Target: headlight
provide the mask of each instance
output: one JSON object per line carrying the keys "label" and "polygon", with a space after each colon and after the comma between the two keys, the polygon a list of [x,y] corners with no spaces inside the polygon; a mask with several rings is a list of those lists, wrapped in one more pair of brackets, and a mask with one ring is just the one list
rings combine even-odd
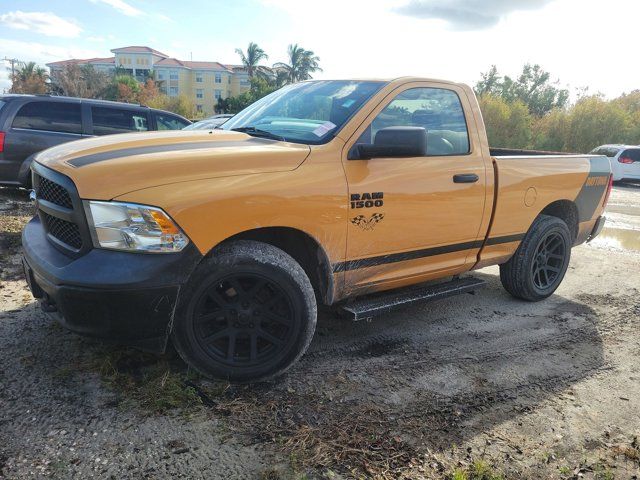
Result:
{"label": "headlight", "polygon": [[146,252],[174,252],[181,251],[189,242],[187,237],[164,211],[159,208],[135,204],[116,202],[86,201],[85,206],[90,214],[89,223],[93,240],[94,246],[103,248],[120,250]]}

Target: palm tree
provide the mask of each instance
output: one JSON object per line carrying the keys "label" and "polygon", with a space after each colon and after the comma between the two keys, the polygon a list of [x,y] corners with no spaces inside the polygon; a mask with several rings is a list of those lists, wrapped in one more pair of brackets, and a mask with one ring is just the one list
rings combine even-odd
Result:
{"label": "palm tree", "polygon": [[37,65],[35,62],[19,62],[17,68],[11,75],[12,85],[10,91],[12,93],[39,94],[45,93],[47,89],[47,83],[48,75],[46,69]]}
{"label": "palm tree", "polygon": [[286,72],[288,82],[293,83],[312,78],[311,74],[317,71],[323,71],[319,66],[320,59],[310,50],[306,50],[296,44],[288,45],[289,64],[280,62],[273,65],[274,69]]}
{"label": "palm tree", "polygon": [[44,81],[48,77],[46,70],[42,67],[38,66],[35,62],[29,62],[25,63],[21,62],[16,70],[15,75],[20,81],[25,82],[29,80],[30,78],[35,77]]}
{"label": "palm tree", "polygon": [[250,78],[252,78],[255,73],[261,73],[263,68],[258,65],[260,61],[268,59],[268,55],[254,42],[250,42],[247,48],[246,54],[241,49],[237,48],[235,51],[241,58],[243,66],[245,67]]}

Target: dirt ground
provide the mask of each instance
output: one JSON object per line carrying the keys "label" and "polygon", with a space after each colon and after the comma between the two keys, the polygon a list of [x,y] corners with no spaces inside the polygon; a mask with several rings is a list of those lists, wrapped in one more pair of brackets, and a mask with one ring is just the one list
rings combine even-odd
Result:
{"label": "dirt ground", "polygon": [[370,322],[353,323],[322,312],[311,349],[285,377],[272,384],[237,387],[199,379],[172,353],[159,357],[85,339],[65,331],[40,311],[28,292],[20,269],[20,230],[32,212],[25,193],[0,188],[0,478],[205,478],[209,479],[388,478],[450,478],[454,479],[543,478],[637,479],[640,470],[640,185],[619,185],[614,189],[608,210],[609,226],[595,242],[575,248],[566,280],[549,300],[533,304],[514,300],[501,289],[495,266],[478,272],[490,285],[478,293],[410,307]]}

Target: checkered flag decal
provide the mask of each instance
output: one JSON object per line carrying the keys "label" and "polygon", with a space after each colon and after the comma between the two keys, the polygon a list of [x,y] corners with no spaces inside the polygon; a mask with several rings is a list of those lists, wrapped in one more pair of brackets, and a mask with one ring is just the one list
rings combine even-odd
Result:
{"label": "checkered flag decal", "polygon": [[351,219],[351,223],[357,226],[366,231],[372,230],[384,217],[385,213],[375,213],[368,219],[363,215],[359,215]]}

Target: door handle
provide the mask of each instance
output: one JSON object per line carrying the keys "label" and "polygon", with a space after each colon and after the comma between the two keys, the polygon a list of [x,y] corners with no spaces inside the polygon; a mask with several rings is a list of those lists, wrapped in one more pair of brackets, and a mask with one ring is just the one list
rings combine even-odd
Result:
{"label": "door handle", "polygon": [[478,182],[479,178],[477,174],[454,174],[453,179],[454,183],[473,183]]}

